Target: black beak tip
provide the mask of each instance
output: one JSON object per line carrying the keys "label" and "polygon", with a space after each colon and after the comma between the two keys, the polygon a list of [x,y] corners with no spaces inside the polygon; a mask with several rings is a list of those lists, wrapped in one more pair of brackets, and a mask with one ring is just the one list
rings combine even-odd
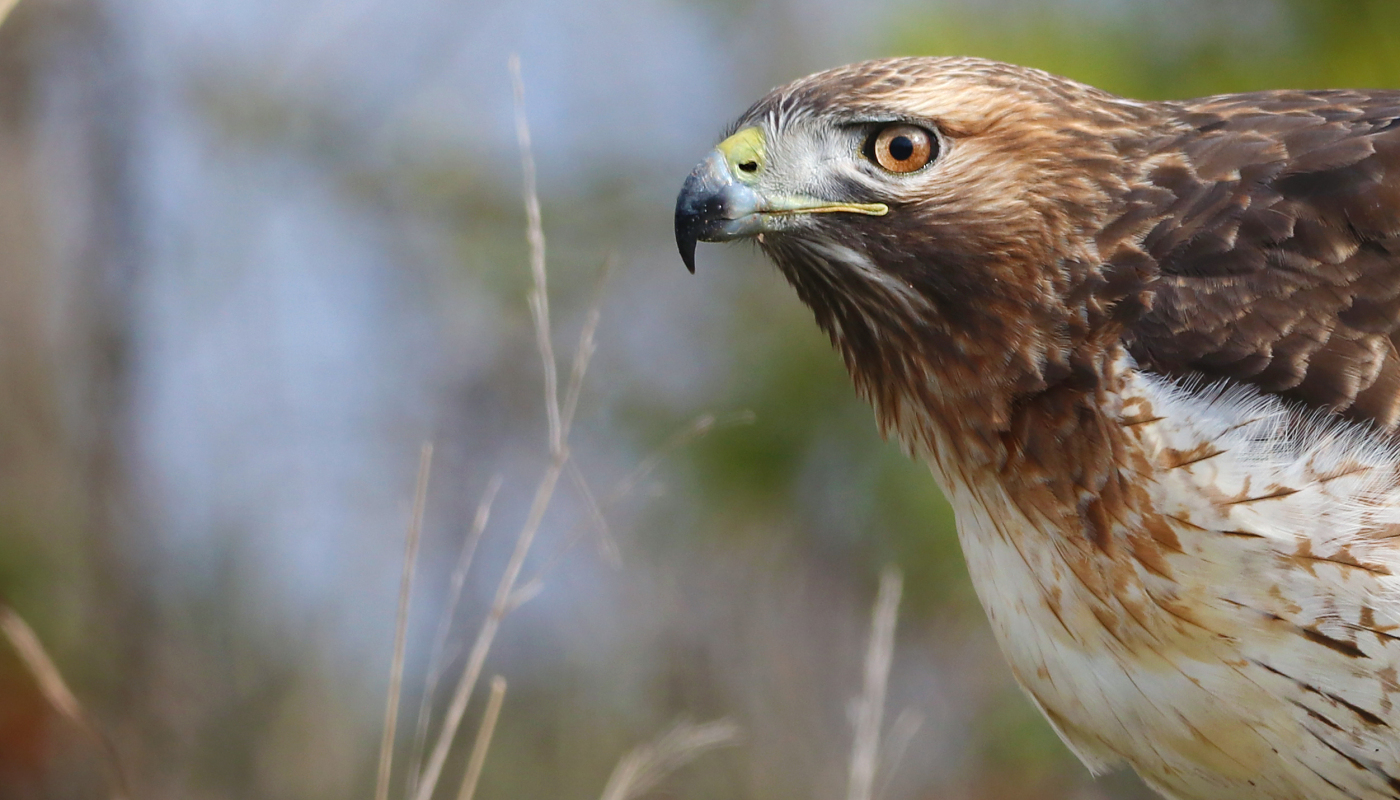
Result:
{"label": "black beak tip", "polygon": [[687,241],[678,241],[680,253],[683,261],[690,274],[695,274],[695,253],[696,243],[694,239]]}
{"label": "black beak tip", "polygon": [[677,246],[684,264],[691,274],[695,274],[695,254],[698,237],[694,218],[678,208],[675,221],[675,230]]}
{"label": "black beak tip", "polygon": [[674,222],[676,241],[682,260],[691,274],[695,274],[695,256],[696,246],[706,226],[704,213],[697,206],[697,197],[701,195],[701,184],[693,173],[686,181],[677,200]]}

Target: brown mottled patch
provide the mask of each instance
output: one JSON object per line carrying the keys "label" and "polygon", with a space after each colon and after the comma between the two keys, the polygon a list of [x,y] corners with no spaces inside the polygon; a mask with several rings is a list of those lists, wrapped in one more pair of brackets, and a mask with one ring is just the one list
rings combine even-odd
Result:
{"label": "brown mottled patch", "polygon": [[1148,572],[1168,580],[1174,580],[1175,576],[1162,550],[1161,543],[1150,537],[1140,534],[1130,534],[1128,538],[1130,550],[1133,556]]}
{"label": "brown mottled patch", "polygon": [[[1358,626],[1375,634],[1383,643],[1387,640],[1400,640],[1400,636],[1392,635],[1391,632],[1400,629],[1400,625],[1380,625],[1375,619],[1374,609],[1368,605],[1362,605],[1360,612]],[[1394,672],[1392,668],[1392,678]]]}
{"label": "brown mottled patch", "polygon": [[1326,555],[1320,555],[1313,552],[1311,540],[1301,539],[1290,558],[1304,567],[1312,577],[1317,577],[1313,566],[1318,563],[1328,563],[1359,570],[1375,575],[1392,575],[1391,570],[1383,565],[1363,563],[1350,554],[1350,547],[1342,547],[1332,554]]}
{"label": "brown mottled patch", "polygon": [[1306,713],[1312,718],[1337,731],[1345,730],[1339,725],[1319,712],[1298,701],[1290,699],[1289,702],[1293,705]]}
{"label": "brown mottled patch", "polygon": [[[1327,739],[1316,732],[1311,730],[1306,731],[1318,741],[1341,757],[1356,769],[1364,773],[1371,774],[1374,772],[1358,759],[1344,751]],[[1355,795],[1342,789],[1330,781],[1328,783],[1337,788],[1349,797],[1355,797]]]}
{"label": "brown mottled patch", "polygon": [[1364,532],[1365,538],[1373,540],[1391,540],[1400,538],[1400,524],[1387,524],[1372,528]]}
{"label": "brown mottled patch", "polygon": [[1296,615],[1302,612],[1302,606],[1290,598],[1286,597],[1279,585],[1276,583],[1270,586],[1266,594],[1275,604],[1279,608],[1289,614]]}
{"label": "brown mottled patch", "polygon": [[1109,515],[1106,505],[1100,497],[1093,497],[1085,504],[1081,515],[1085,525],[1085,532],[1092,543],[1109,558],[1113,557],[1116,543],[1113,533],[1113,522]]}
{"label": "brown mottled patch", "polygon": [[1272,485],[1263,494],[1248,496],[1241,496],[1222,504],[1227,506],[1240,505],[1285,498],[1297,493],[1298,489],[1276,485]]}
{"label": "brown mottled patch", "polygon": [[1392,696],[1400,692],[1400,682],[1397,682],[1397,670],[1393,665],[1378,670],[1376,674],[1381,684],[1382,691],[1381,696],[1381,707],[1384,714],[1389,715],[1393,712]]}
{"label": "brown mottled patch", "polygon": [[1339,706],[1347,709],[1368,724],[1378,727],[1390,728],[1389,724],[1379,716],[1349,701],[1337,694],[1323,690],[1307,682],[1286,673],[1276,667],[1261,661],[1253,660],[1254,663],[1267,671],[1291,681],[1304,691],[1326,699]]}
{"label": "brown mottled patch", "polygon": [[1160,545],[1173,552],[1184,553],[1179,537],[1165,519],[1171,519],[1182,525],[1200,529],[1188,521],[1181,518],[1168,515],[1147,515],[1142,521],[1143,529]]}
{"label": "brown mottled patch", "polygon": [[1374,575],[1391,575],[1392,571],[1382,564],[1366,563],[1355,558],[1351,553],[1349,547],[1344,546],[1328,556],[1319,556],[1319,558],[1341,565],[1365,571]]}
{"label": "brown mottled patch", "polygon": [[1388,694],[1400,693],[1400,681],[1397,680],[1397,669],[1393,666],[1388,666],[1377,671],[1377,676],[1380,680],[1382,685],[1383,691]]}
{"label": "brown mottled patch", "polygon": [[1061,609],[1058,594],[1052,597],[1048,594],[1044,594],[1042,599],[1048,609],[1064,633],[1073,640],[1074,636],[1073,630],[1066,623],[1061,613]]}
{"label": "brown mottled patch", "polygon": [[1323,692],[1324,695],[1335,702],[1351,711],[1364,721],[1372,726],[1389,728],[1390,726],[1383,718],[1361,707],[1356,705],[1333,693]]}
{"label": "brown mottled patch", "polygon": [[1312,541],[1306,538],[1299,541],[1295,551],[1288,557],[1295,563],[1302,566],[1308,573],[1310,577],[1316,578],[1315,566],[1318,562],[1323,560],[1313,555],[1312,550]]}
{"label": "brown mottled patch", "polygon": [[1157,592],[1148,591],[1147,595],[1155,606],[1173,618],[1194,628],[1217,637],[1222,637],[1226,635],[1214,630],[1204,624],[1198,619],[1190,605],[1175,598],[1160,596]]}
{"label": "brown mottled patch", "polygon": [[1313,626],[1299,626],[1299,631],[1303,637],[1315,643],[1320,644],[1342,654],[1352,658],[1368,658],[1367,654],[1353,642],[1349,642],[1326,635]]}
{"label": "brown mottled patch", "polygon": [[1227,452],[1216,447],[1210,442],[1203,442],[1188,450],[1166,449],[1163,455],[1165,469],[1177,469],[1205,461],[1223,454]]}
{"label": "brown mottled patch", "polygon": [[1144,398],[1134,397],[1125,403],[1120,413],[1119,424],[1126,428],[1134,428],[1161,421],[1165,418],[1155,413],[1151,403]]}
{"label": "brown mottled patch", "polygon": [[1119,630],[1122,620],[1109,609],[1099,604],[1090,604],[1089,609],[1103,630],[1126,649],[1131,649],[1119,634]]}
{"label": "brown mottled patch", "polygon": [[1318,482],[1324,484],[1342,478],[1349,477],[1365,473],[1370,471],[1371,467],[1358,464],[1350,464],[1344,467],[1340,467],[1334,470],[1326,472],[1313,472],[1312,477]]}

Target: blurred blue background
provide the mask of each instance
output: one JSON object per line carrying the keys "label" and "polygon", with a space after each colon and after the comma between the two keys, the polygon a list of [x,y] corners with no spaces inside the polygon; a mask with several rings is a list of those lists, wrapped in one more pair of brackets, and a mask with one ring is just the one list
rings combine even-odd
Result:
{"label": "blurred blue background", "polygon": [[[880,439],[835,356],[781,278],[749,247],[702,247],[698,275],[685,274],[670,238],[673,201],[682,179],[737,114],[773,85],[850,60],[898,54],[970,54],[1024,63],[1148,100],[1274,87],[1400,86],[1400,5],[1386,0],[983,0],[840,2],[832,0],[529,0],[505,3],[387,0],[23,0],[0,33],[0,594],[37,629],[144,798],[368,798],[390,663],[399,572],[420,442],[437,445],[409,639],[405,726],[410,728],[450,572],[480,496],[495,474],[504,481],[459,613],[453,670],[480,623],[548,455],[540,372],[525,299],[530,281],[507,57],[519,53],[539,173],[558,352],[566,370],[603,262],[615,257],[572,447],[580,477],[562,480],[524,574],[543,577],[541,594],[508,616],[486,666],[511,682],[478,797],[596,798],[619,756],[681,717],[735,719],[745,736],[667,779],[653,797],[836,798],[844,795],[851,722],[878,569],[896,562],[907,578],[886,718],[923,719],[881,798],[1148,798],[1129,774],[1091,780],[1012,684],[971,593],[946,507],[925,470]],[[47,708],[12,653],[0,647],[0,799],[92,797],[104,790],[93,745]],[[603,498],[662,447],[655,470],[605,508],[606,535],[592,523],[582,482]],[[753,416],[673,449],[662,446],[701,414]]]}

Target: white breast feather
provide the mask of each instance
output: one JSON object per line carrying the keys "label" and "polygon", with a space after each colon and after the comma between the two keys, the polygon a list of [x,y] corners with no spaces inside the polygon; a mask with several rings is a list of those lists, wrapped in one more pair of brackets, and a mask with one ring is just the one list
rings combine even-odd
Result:
{"label": "white breast feather", "polygon": [[[1182,545],[1170,555],[1170,580],[1130,560],[1130,577],[1107,606],[1079,582],[1055,531],[1018,509],[997,481],[944,472],[929,459],[957,513],[960,538],[977,591],[1016,677],[1078,756],[1094,771],[1126,760],[1166,796],[1189,800],[1400,797],[1400,710],[1392,705],[1400,691],[1400,585],[1392,574],[1400,570],[1400,500],[1396,472],[1400,449],[1368,427],[1320,414],[1300,415],[1278,400],[1247,388],[1177,384],[1138,372],[1125,362],[1121,414],[1125,425],[1144,409],[1156,420],[1133,426],[1150,473],[1136,475]],[[1104,612],[1134,618],[1116,636],[1103,625]],[[1174,466],[1179,453],[1207,455],[1191,464]],[[1171,609],[1189,610],[1190,623],[1174,618]]]}

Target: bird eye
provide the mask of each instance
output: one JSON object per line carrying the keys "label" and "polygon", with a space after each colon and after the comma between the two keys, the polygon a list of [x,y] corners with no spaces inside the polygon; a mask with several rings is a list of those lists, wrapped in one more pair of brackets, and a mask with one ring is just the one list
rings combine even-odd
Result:
{"label": "bird eye", "polygon": [[888,171],[899,173],[909,173],[921,169],[932,161],[937,153],[937,140],[931,132],[921,127],[901,123],[887,126],[878,130],[867,143],[866,156]]}

